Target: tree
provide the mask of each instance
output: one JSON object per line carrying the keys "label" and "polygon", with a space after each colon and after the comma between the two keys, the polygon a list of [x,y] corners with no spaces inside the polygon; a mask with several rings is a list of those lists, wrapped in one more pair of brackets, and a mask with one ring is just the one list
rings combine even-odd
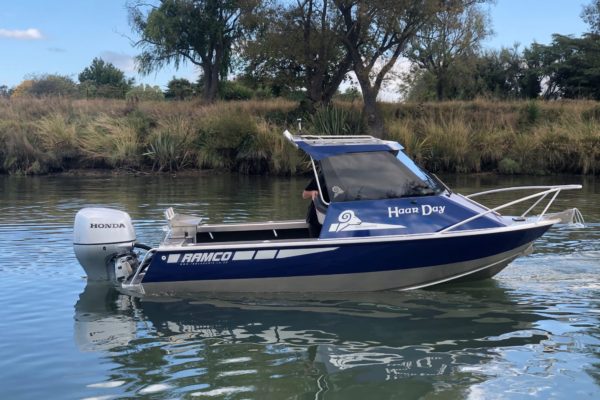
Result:
{"label": "tree", "polygon": [[[421,68],[427,70],[435,81],[436,99],[440,101],[448,97],[456,97],[457,86],[453,84],[457,77],[456,73],[460,71],[459,65],[467,65],[479,51],[481,41],[490,34],[488,17],[476,2],[464,7],[460,5],[451,5],[437,13],[420,30],[417,35],[412,38],[407,56]],[[448,93],[454,89],[455,93]]]}
{"label": "tree", "polygon": [[557,34],[553,34],[553,42],[549,45],[533,44],[528,56],[539,65],[539,74],[546,84],[544,98],[591,98],[600,101],[600,34],[588,33],[579,38]]}
{"label": "tree", "polygon": [[137,3],[129,7],[130,22],[134,31],[142,37],[134,45],[143,51],[137,58],[140,72],[148,74],[172,62],[177,69],[185,61],[202,68],[202,98],[207,102],[212,102],[217,98],[219,80],[225,79],[232,61],[232,46],[243,34],[242,17],[250,12],[258,0],[160,0],[158,6],[148,6],[144,3]]}
{"label": "tree", "polygon": [[34,76],[18,85],[13,91],[12,96],[18,97],[27,96],[35,96],[39,97],[46,96],[71,96],[75,95],[77,91],[77,87],[74,81],[70,78],[71,77],[53,74],[47,74]]}
{"label": "tree", "polygon": [[171,99],[184,100],[189,98],[193,95],[194,91],[194,85],[188,80],[184,78],[178,78],[173,77],[167,84],[167,90],[165,94],[165,98]]}
{"label": "tree", "polygon": [[247,69],[250,75],[264,81],[271,81],[287,87],[291,91],[298,87],[305,87],[307,96],[313,110],[317,104],[328,104],[351,68],[351,59],[340,38],[344,23],[331,0],[298,0],[294,3],[273,4],[265,9],[261,17],[263,22],[254,40],[248,42],[244,50],[249,62]]}
{"label": "tree", "polygon": [[[341,39],[350,54],[353,68],[362,91],[364,103],[363,113],[367,119],[367,124],[372,132],[380,135],[383,131],[383,120],[377,107],[376,100],[385,78],[405,50],[406,46],[422,27],[438,12],[444,8],[444,1],[433,0],[333,0],[344,21],[344,31]],[[473,1],[456,0],[456,3],[464,5]]]}
{"label": "tree", "polygon": [[9,98],[11,95],[13,91],[14,90],[10,88],[6,85],[0,85],[0,98]]}
{"label": "tree", "polygon": [[[520,53],[519,48],[516,44],[513,48],[502,48],[498,50],[488,50],[457,58],[448,66],[447,76],[444,85],[444,98],[467,100],[480,96],[500,99],[535,98],[539,96],[541,91],[541,78],[538,60],[532,56],[533,52],[529,48]],[[426,101],[438,99],[438,81],[436,76],[429,70],[418,68],[409,75],[405,89],[408,99],[418,101]]]}
{"label": "tree", "polygon": [[600,34],[600,0],[593,0],[590,4],[584,7],[581,16],[584,21],[590,26],[591,32],[596,34]]}
{"label": "tree", "polygon": [[123,71],[114,66],[112,63],[106,62],[100,58],[94,58],[90,66],[85,68],[79,75],[78,78],[82,86],[81,88],[86,97],[93,96],[123,98],[135,81],[131,78],[127,79]]}
{"label": "tree", "polygon": [[33,86],[33,80],[31,79],[27,79],[23,81],[20,84],[15,87],[11,96],[16,98],[28,96],[30,88]]}
{"label": "tree", "polygon": [[501,48],[499,51],[495,50],[487,51],[481,55],[477,61],[476,68],[474,72],[480,86],[478,90],[478,95],[490,96],[495,98],[504,99],[533,98],[538,97],[541,89],[537,68],[532,68],[533,60],[527,61],[520,52],[517,44],[511,48]]}

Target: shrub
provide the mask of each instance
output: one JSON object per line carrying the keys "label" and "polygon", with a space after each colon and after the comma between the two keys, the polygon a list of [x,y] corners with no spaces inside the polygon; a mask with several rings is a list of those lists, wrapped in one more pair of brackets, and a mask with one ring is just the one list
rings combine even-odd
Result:
{"label": "shrub", "polygon": [[213,116],[202,121],[199,131],[199,135],[196,143],[198,148],[197,157],[197,162],[200,167],[205,168],[214,168],[233,169],[235,165],[238,150],[248,135],[256,134],[256,124],[250,115],[237,112],[232,114],[225,114]]}
{"label": "shrub", "polygon": [[521,167],[519,163],[509,158],[504,158],[499,162],[498,167],[498,172],[502,174],[512,175],[521,173]]}
{"label": "shrub", "polygon": [[242,84],[238,82],[232,81],[221,82],[219,89],[220,98],[224,100],[250,100],[253,96],[253,91],[249,88]]}

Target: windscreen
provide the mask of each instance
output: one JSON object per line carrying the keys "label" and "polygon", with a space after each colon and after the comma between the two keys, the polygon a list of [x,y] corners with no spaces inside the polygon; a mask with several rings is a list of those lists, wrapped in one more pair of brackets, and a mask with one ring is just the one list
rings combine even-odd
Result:
{"label": "windscreen", "polygon": [[405,197],[435,195],[444,190],[432,179],[424,173],[418,175],[399,161],[392,153],[387,152],[373,152],[349,153],[331,157],[321,160],[321,164],[329,196],[332,201],[336,202],[362,200],[376,200]]}

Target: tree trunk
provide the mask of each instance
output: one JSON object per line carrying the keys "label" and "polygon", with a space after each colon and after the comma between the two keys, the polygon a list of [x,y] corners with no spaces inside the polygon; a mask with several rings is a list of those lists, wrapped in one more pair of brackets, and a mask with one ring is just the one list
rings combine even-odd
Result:
{"label": "tree trunk", "polygon": [[444,83],[443,78],[442,76],[438,76],[436,82],[436,90],[437,100],[441,102],[442,101],[444,100]]}
{"label": "tree trunk", "polygon": [[369,133],[375,136],[382,138],[385,135],[383,118],[377,104],[377,100],[378,90],[372,86],[367,73],[361,74],[356,73],[357,78],[361,87],[364,105],[363,106],[363,119],[366,123]]}
{"label": "tree trunk", "polygon": [[219,81],[217,68],[214,66],[203,66],[203,83],[202,98],[203,102],[208,103],[214,103],[217,98],[218,90],[218,85]]}
{"label": "tree trunk", "polygon": [[383,118],[380,111],[378,106],[376,100],[377,95],[371,92],[366,94],[363,91],[363,97],[364,103],[363,110],[364,118],[366,118],[367,125],[369,133],[378,137],[381,138],[385,135]]}

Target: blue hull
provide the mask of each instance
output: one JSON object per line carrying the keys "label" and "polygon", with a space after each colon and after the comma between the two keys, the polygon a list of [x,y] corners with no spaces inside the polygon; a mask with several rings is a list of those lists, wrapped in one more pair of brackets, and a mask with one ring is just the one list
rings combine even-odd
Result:
{"label": "blue hull", "polygon": [[[314,283],[316,290],[337,290],[330,284],[324,284],[322,280],[339,277],[339,282],[366,278],[364,290],[373,290],[410,287],[467,275],[488,268],[497,272],[526,249],[535,240],[545,233],[552,224],[526,226],[518,229],[457,235],[445,235],[415,238],[400,237],[394,240],[324,240],[267,246],[248,245],[226,245],[209,249],[197,247],[186,249],[159,249],[140,283],[149,287],[164,283],[172,290],[174,283],[189,283],[182,286],[187,290],[193,290],[195,284],[201,290],[247,291],[264,290],[253,284],[245,286],[244,282],[253,283],[260,281],[267,283],[269,291],[310,291]],[[355,282],[346,290],[362,290],[361,282]],[[297,284],[309,286],[294,289],[294,278]],[[281,283],[282,287],[271,287]]]}

